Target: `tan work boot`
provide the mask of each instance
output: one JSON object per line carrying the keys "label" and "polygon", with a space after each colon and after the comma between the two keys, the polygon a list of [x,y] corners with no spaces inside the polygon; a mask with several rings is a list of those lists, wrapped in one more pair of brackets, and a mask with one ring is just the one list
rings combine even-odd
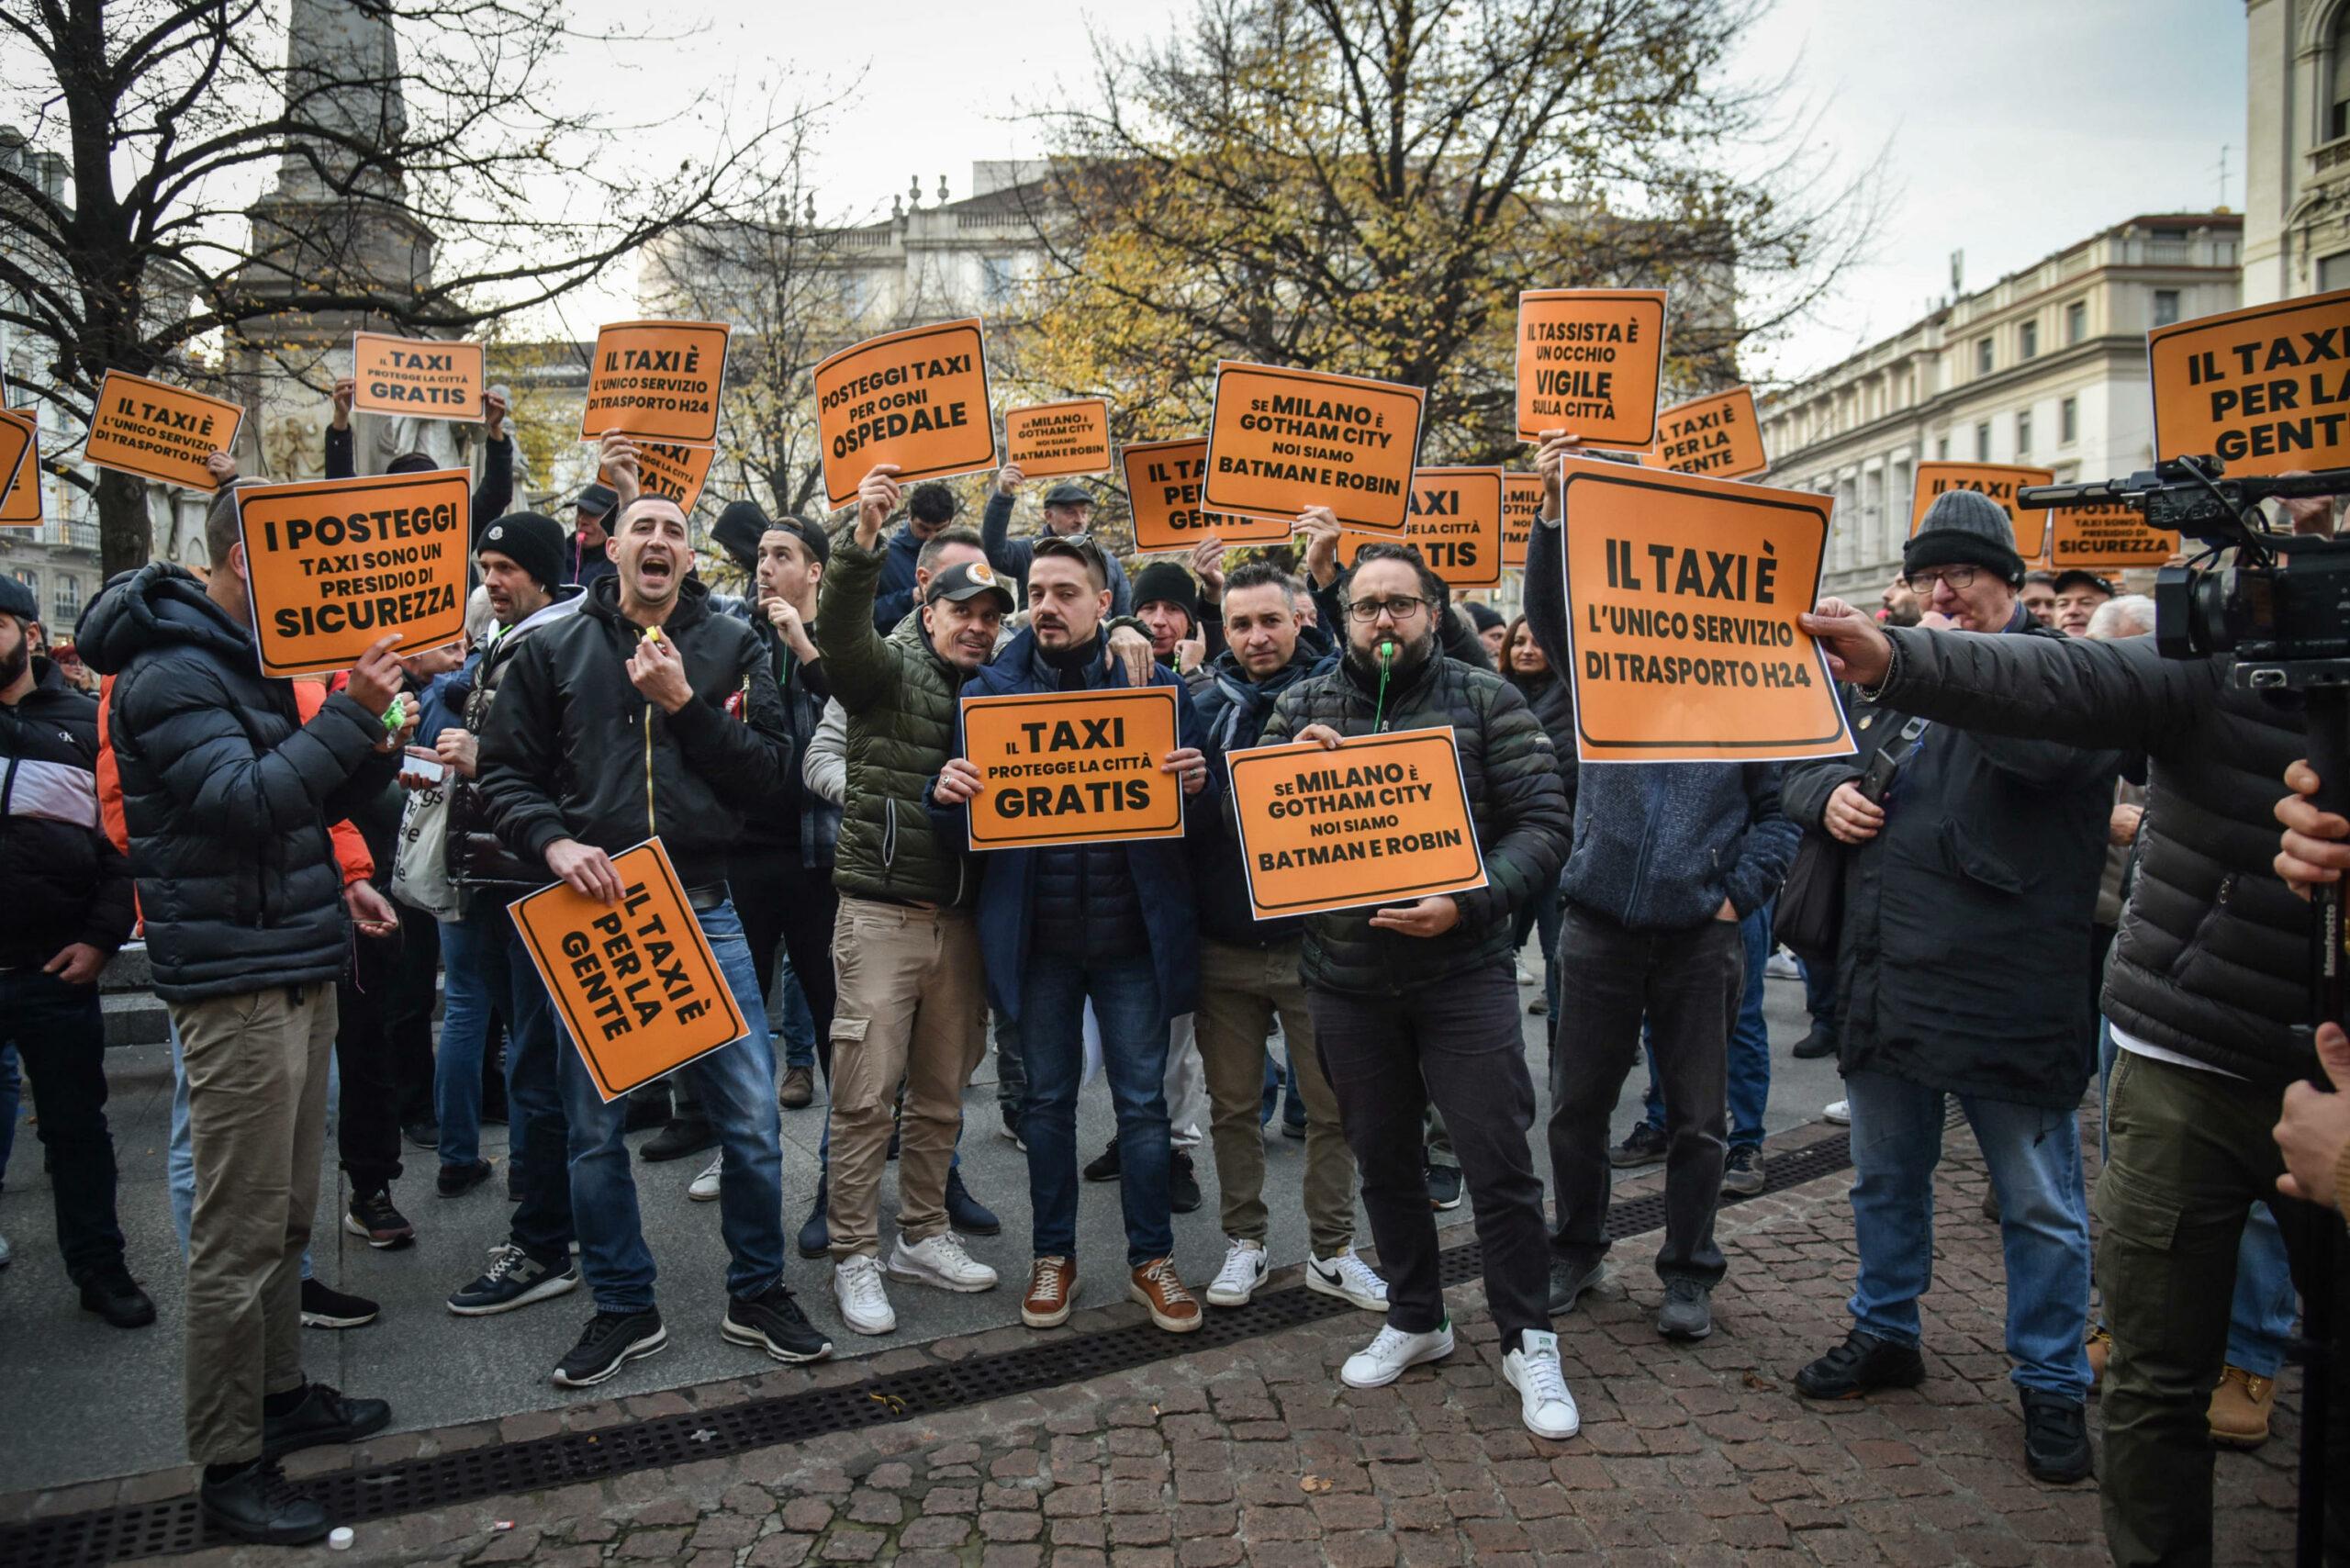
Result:
{"label": "tan work boot", "polygon": [[1155,1326],[1170,1332],[1193,1332],[1203,1326],[1203,1308],[1183,1285],[1170,1257],[1147,1261],[1132,1271],[1129,1296],[1147,1306]]}
{"label": "tan work boot", "polygon": [[2085,1350],[2090,1372],[2089,1397],[2095,1397],[2100,1393],[2109,1357],[2112,1342],[2109,1332],[2103,1326],[2093,1326],[2088,1331],[2085,1345]]}
{"label": "tan work boot", "polygon": [[1073,1259],[1061,1256],[1036,1257],[1032,1265],[1031,1282],[1022,1304],[1021,1316],[1025,1326],[1037,1328],[1056,1327],[1067,1322],[1072,1311],[1077,1284]]}
{"label": "tan work boot", "polygon": [[2210,1400],[2208,1415],[2211,1441],[2232,1448],[2256,1449],[2267,1441],[2275,1399],[2275,1380],[2253,1374],[2244,1369],[2227,1365]]}

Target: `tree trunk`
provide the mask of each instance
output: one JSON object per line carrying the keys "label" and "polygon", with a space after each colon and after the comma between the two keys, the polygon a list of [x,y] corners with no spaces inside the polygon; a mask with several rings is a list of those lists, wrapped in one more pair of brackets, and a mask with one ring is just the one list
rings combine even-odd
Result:
{"label": "tree trunk", "polygon": [[101,469],[98,475],[96,499],[99,521],[102,569],[107,579],[146,565],[154,555],[146,480],[110,469]]}

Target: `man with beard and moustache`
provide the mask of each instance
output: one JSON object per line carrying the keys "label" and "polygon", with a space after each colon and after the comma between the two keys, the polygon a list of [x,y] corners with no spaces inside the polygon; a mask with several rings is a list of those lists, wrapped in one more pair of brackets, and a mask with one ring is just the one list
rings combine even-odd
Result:
{"label": "man with beard and moustache", "polygon": [[0,1045],[14,1045],[39,1104],[38,1133],[50,1166],[56,1238],[69,1280],[77,1287],[83,1307],[119,1328],[152,1324],[154,1305],[129,1276],[116,1207],[117,1159],[106,1116],[105,1029],[96,980],[112,954],[131,934],[134,913],[129,864],[102,829],[95,770],[98,747],[96,702],[71,688],[52,660],[31,651],[39,610],[31,590],[11,577],[0,577],[0,882],[11,894],[0,917]]}
{"label": "man with beard and moustache", "polygon": [[1557,882],[1570,820],[1550,743],[1524,697],[1494,673],[1440,655],[1435,622],[1444,602],[1443,585],[1414,550],[1382,542],[1364,546],[1342,588],[1346,650],[1337,666],[1296,683],[1276,703],[1259,744],[1313,741],[1335,748],[1345,736],[1450,725],[1488,880],[1484,887],[1393,905],[1307,915],[1300,962],[1316,1041],[1362,1181],[1362,1197],[1390,1288],[1386,1326],[1339,1372],[1348,1387],[1383,1387],[1413,1366],[1448,1357],[1455,1348],[1438,1276],[1437,1233],[1423,1176],[1421,1126],[1430,1102],[1441,1108],[1468,1183],[1506,1381],[1520,1393],[1522,1420],[1537,1435],[1562,1440],[1580,1428],[1549,1321],[1542,1189],[1528,1150],[1535,1101],[1525,1060],[1511,941],[1515,910]]}
{"label": "man with beard and moustache", "polygon": [[499,518],[484,528],[475,557],[495,622],[466,700],[462,724],[442,731],[434,752],[452,776],[446,852],[450,879],[462,896],[459,918],[441,924],[446,1002],[435,1082],[444,1159],[453,1149],[480,1170],[458,1166],[442,1186],[453,1195],[488,1173],[477,1156],[480,1068],[491,1013],[506,1020],[510,1196],[515,1200],[507,1239],[493,1251],[489,1268],[447,1300],[451,1313],[474,1317],[502,1313],[576,1290],[581,1275],[569,1252],[574,1237],[568,1163],[568,1125],[559,1084],[556,1030],[551,1000],[507,911],[507,903],[544,884],[543,868],[518,857],[499,834],[479,783],[479,737],[487,730],[504,681],[520,650],[578,610],[583,590],[565,584],[565,539],[553,518],[525,511]]}
{"label": "man with beard and moustache", "polygon": [[[730,1261],[720,1335],[788,1362],[817,1360],[832,1350],[785,1286],[778,1108],[764,999],[726,881],[727,858],[745,816],[775,800],[789,756],[780,700],[766,655],[746,625],[710,611],[708,587],[689,575],[694,557],[684,512],[668,498],[642,495],[624,508],[613,541],[614,576],[589,586],[580,609],[526,641],[505,673],[480,748],[480,787],[507,846],[593,901],[616,904],[625,891],[610,857],[650,836],[660,836],[747,1026],[745,1036],[680,1069],[719,1134],[725,1161],[719,1204]],[[552,1374],[559,1386],[590,1386],[666,1345],[666,1331],[654,1301],[655,1271],[640,1220],[621,1103],[604,1101],[576,1050],[558,1048],[558,1076],[568,1125],[573,1214],[596,1312]],[[610,467],[632,468],[632,452],[607,447]]]}
{"label": "man with beard and moustache", "polygon": [[[1305,1109],[1304,1203],[1312,1241],[1305,1279],[1309,1288],[1373,1312],[1387,1310],[1387,1285],[1354,1251],[1354,1169],[1333,1092],[1321,1067],[1306,991],[1299,975],[1304,918],[1255,919],[1233,823],[1220,812],[1191,838],[1201,935],[1196,1035],[1213,1111],[1211,1126],[1227,1251],[1223,1266],[1203,1294],[1210,1305],[1245,1305],[1268,1275],[1268,1212],[1262,1197],[1265,1159],[1260,1122],[1268,1029],[1278,1015],[1297,1093]],[[1191,688],[1212,756],[1253,746],[1281,694],[1331,661],[1327,642],[1299,626],[1286,575],[1260,560],[1234,567],[1223,588],[1227,651],[1205,667]]]}
{"label": "man with beard and moustache", "polygon": [[[991,850],[979,902],[987,975],[993,1000],[1019,1026],[1029,1084],[1020,1126],[1028,1152],[1033,1212],[1032,1271],[1021,1315],[1032,1328],[1066,1323],[1076,1295],[1075,1227],[1078,1180],[1074,1114],[1082,1068],[1083,1014],[1090,1001],[1100,1025],[1103,1070],[1117,1116],[1130,1296],[1147,1307],[1155,1325],[1172,1333],[1197,1330],[1203,1316],[1173,1265],[1168,1111],[1163,1092],[1170,1018],[1192,1010],[1197,981],[1197,924],[1185,846],[1165,839]],[[1113,599],[1102,551],[1090,538],[1052,536],[1036,542],[1027,570],[1028,627],[964,685],[964,696],[1123,689],[1136,684],[1102,633]],[[1153,664],[1147,683],[1177,691],[1180,744],[1158,765],[1195,798],[1210,786],[1197,715],[1175,672]],[[968,844],[968,805],[982,779],[964,749],[958,721],[956,749],[933,785],[934,816],[946,843]],[[1185,811],[1187,833],[1214,814],[1214,795]]]}

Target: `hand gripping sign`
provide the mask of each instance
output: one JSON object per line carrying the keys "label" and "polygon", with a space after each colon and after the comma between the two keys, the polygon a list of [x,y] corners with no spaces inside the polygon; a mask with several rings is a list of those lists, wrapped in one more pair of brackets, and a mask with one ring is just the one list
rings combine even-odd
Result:
{"label": "hand gripping sign", "polygon": [[2053,483],[2053,471],[2042,468],[1995,464],[1928,462],[1919,465],[1914,484],[1910,533],[1914,535],[1934,499],[1945,491],[1955,488],[1978,491],[2000,505],[2008,513],[2015,534],[2017,553],[2029,563],[2043,554],[2048,517],[2046,510],[2020,510],[2016,502],[2020,488]]}
{"label": "hand gripping sign", "polygon": [[641,440],[690,446],[712,446],[716,443],[731,327],[724,323],[674,320],[652,320],[607,324],[599,329],[581,428],[581,439],[594,441],[611,429]]}
{"label": "hand gripping sign", "polygon": [[1170,686],[1130,689],[963,698],[964,754],[982,773],[981,789],[969,803],[969,838],[975,850],[1175,837],[1183,833],[1183,795],[1180,778],[1160,770],[1167,754],[1180,746],[1176,692]]}
{"label": "hand gripping sign", "polygon": [[90,464],[152,480],[203,490],[218,488],[205,462],[214,451],[232,451],[245,410],[238,404],[111,369],[101,380],[84,454]]}
{"label": "hand gripping sign", "polygon": [[2350,465],[2350,289],[2192,319],[2148,332],[2157,458],[2217,454],[2231,476],[2264,476]]}
{"label": "hand gripping sign", "polygon": [[246,487],[234,491],[250,579],[254,629],[263,673],[275,678],[350,668],[363,652],[387,633],[401,633],[398,653],[412,654],[461,640],[467,588],[471,474],[457,470]]}
{"label": "hand gripping sign", "polygon": [[1225,361],[1218,366],[1201,502],[1207,510],[1291,521],[1310,506],[1329,506],[1347,528],[1400,535],[1408,524],[1411,476],[1416,462],[1426,394],[1421,388],[1364,378]]}
{"label": "hand gripping sign", "polygon": [[901,484],[996,467],[996,447],[980,319],[973,318],[884,334],[834,353],[816,365],[811,376],[818,405],[824,481],[830,504],[840,508],[854,499],[862,478],[876,464],[896,464]]}
{"label": "hand gripping sign", "polygon": [[1565,465],[1563,541],[1579,758],[1584,761],[1772,761],[1846,754],[1854,748],[1823,654],[1796,622],[1816,600],[1832,502],[1820,496],[1584,459]]}
{"label": "hand gripping sign", "polygon": [[20,411],[0,410],[0,526],[38,525],[42,521],[39,479],[38,430],[37,413],[30,409]]}
{"label": "hand gripping sign", "polygon": [[1659,415],[1658,458],[1664,468],[1721,478],[1737,478],[1762,472],[1770,466],[1761,439],[1751,387],[1740,386],[1731,390],[1674,405]]}
{"label": "hand gripping sign", "polygon": [[558,881],[509,903],[509,913],[601,1098],[607,1102],[744,1037],[749,1028],[661,843],[655,836],[610,858],[624,890],[619,902],[608,906]]}
{"label": "hand gripping sign", "polygon": [[1345,739],[1333,750],[1313,741],[1229,752],[1226,761],[1255,919],[1416,902],[1420,898],[1483,887],[1486,877],[1451,726],[1443,726]]}
{"label": "hand gripping sign", "polygon": [[1292,533],[1291,520],[1275,518],[1259,519],[1203,511],[1198,504],[1208,444],[1204,436],[1166,441],[1125,443],[1120,454],[1136,546],[1138,553],[1189,551],[1211,534],[1227,545],[1285,543]]}
{"label": "hand gripping sign", "polygon": [[[1505,476],[1499,467],[1437,467],[1417,469],[1413,478],[1410,522],[1400,543],[1417,549],[1424,561],[1438,577],[1453,588],[1493,587],[1501,582]],[[1348,566],[1373,537],[1347,533],[1342,538]]]}
{"label": "hand gripping sign", "polygon": [[484,348],[476,342],[408,339],[355,330],[352,350],[355,411],[447,420],[479,421],[484,418]]}
{"label": "hand gripping sign", "polygon": [[1111,467],[1108,400],[1097,397],[1008,410],[1004,417],[1004,464],[1019,466],[1026,478],[1064,477],[1108,473]]}
{"label": "hand gripping sign", "polygon": [[1519,297],[1516,353],[1516,415],[1519,438],[1531,442],[1546,430],[1564,431],[1588,444],[1610,448],[1647,448],[1654,442],[1666,318],[1665,294],[1657,290],[1554,289],[1524,291]]}

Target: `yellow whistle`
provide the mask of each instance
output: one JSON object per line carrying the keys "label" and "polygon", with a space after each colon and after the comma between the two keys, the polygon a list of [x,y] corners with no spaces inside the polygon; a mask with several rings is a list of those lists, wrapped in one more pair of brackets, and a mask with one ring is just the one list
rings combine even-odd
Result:
{"label": "yellow whistle", "polygon": [[659,642],[662,638],[661,627],[655,626],[643,632],[641,635],[641,642]]}

